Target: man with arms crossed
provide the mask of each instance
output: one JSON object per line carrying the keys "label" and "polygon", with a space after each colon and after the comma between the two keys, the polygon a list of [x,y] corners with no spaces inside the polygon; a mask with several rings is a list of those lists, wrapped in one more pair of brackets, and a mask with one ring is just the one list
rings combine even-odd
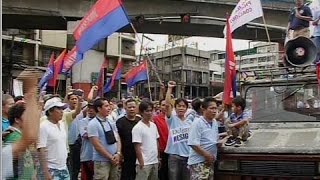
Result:
{"label": "man with arms crossed", "polygon": [[104,98],[99,98],[94,101],[94,107],[97,114],[95,118],[90,121],[88,125],[88,130],[87,130],[90,141],[94,148],[93,152],[94,170],[94,180],[119,180],[119,170],[118,172],[119,167],[121,151],[121,144],[120,139],[118,135],[116,126],[106,118],[111,112],[109,101]]}

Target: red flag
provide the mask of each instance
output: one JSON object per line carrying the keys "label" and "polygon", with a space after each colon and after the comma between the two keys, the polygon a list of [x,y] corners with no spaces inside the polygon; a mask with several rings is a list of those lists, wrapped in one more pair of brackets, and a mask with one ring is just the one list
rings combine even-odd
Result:
{"label": "red flag", "polygon": [[104,78],[105,72],[105,68],[107,68],[109,64],[109,61],[106,57],[105,59],[101,66],[97,81],[98,90],[99,92],[102,91],[102,90],[104,86],[104,80],[105,82]]}
{"label": "red flag", "polygon": [[316,69],[317,75],[317,79],[320,86],[320,63],[317,63],[317,67]]}
{"label": "red flag", "polygon": [[64,62],[62,70],[62,73],[66,73],[71,69],[73,65],[77,63],[76,60],[77,53],[76,48],[76,46],[74,46],[71,51],[68,52],[65,56]]}
{"label": "red flag", "polygon": [[232,101],[232,100],[236,95],[236,90],[235,86],[236,82],[236,68],[235,70],[236,65],[234,53],[233,49],[232,38],[232,34],[230,28],[229,16],[227,19],[227,24],[226,43],[226,50],[225,69],[225,78],[224,87],[223,100],[224,104],[231,105]]}
{"label": "red flag", "polygon": [[53,66],[55,59],[55,54],[53,51],[50,57],[49,64],[48,62],[48,67]]}
{"label": "red flag", "polygon": [[58,77],[59,73],[60,75],[63,67],[64,58],[66,54],[66,49],[64,49],[62,53],[58,56],[54,62],[54,66],[53,71],[54,71],[53,78],[49,81],[48,86],[50,86],[55,87],[56,85],[56,81]]}

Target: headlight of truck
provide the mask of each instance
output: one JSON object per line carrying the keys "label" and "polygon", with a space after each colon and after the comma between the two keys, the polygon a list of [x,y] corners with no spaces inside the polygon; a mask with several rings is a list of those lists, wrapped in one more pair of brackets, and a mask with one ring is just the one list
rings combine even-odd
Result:
{"label": "headlight of truck", "polygon": [[223,161],[219,161],[218,165],[218,169],[220,170],[233,171],[239,170],[238,165],[238,161],[234,160],[227,160]]}

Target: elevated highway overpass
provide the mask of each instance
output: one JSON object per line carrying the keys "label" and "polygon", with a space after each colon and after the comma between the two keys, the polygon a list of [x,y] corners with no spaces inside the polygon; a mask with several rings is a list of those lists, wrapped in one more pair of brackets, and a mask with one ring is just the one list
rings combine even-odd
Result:
{"label": "elevated highway overpass", "polygon": [[[125,0],[124,5],[133,23],[139,32],[147,33],[164,34],[186,35],[218,37],[223,37],[222,31],[225,24],[225,17],[227,12],[231,13],[238,0],[144,0]],[[67,21],[75,21],[81,19],[95,2],[92,0],[3,0],[3,28],[35,29],[67,30]],[[266,20],[272,41],[282,41],[285,36],[284,32],[286,27],[289,10],[294,4],[288,0],[262,0]],[[261,19],[257,19],[256,21],[240,28],[234,34],[234,38],[257,40],[266,40],[266,34]],[[181,23],[180,18],[180,14],[191,14],[191,23]],[[136,22],[136,17],[144,15],[145,21],[141,24]],[[119,31],[128,32],[132,32],[131,27],[125,27]]]}

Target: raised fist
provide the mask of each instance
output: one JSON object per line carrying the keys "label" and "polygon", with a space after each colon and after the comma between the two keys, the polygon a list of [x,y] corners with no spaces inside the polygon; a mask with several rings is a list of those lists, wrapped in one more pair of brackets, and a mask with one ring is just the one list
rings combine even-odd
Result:
{"label": "raised fist", "polygon": [[168,83],[168,87],[171,88],[172,88],[176,86],[176,82],[174,81],[169,81]]}
{"label": "raised fist", "polygon": [[31,68],[26,68],[25,70],[21,72],[17,78],[17,80],[19,80],[23,82],[23,87],[24,93],[28,93],[31,92],[33,93],[37,91],[38,81],[38,80],[41,76],[41,72],[39,70]]}
{"label": "raised fist", "polygon": [[67,94],[74,91],[74,89],[72,89],[72,86],[68,86],[67,89]]}

